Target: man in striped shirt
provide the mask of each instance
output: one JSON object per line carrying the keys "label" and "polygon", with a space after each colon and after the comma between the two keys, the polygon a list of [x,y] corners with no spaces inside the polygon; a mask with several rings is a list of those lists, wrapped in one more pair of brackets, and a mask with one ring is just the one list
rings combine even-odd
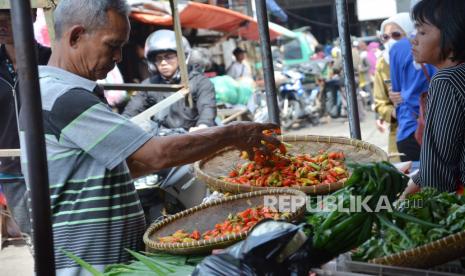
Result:
{"label": "man in striped shirt", "polygon": [[[86,273],[77,263],[66,257],[60,249],[64,249],[75,254],[102,271],[107,264],[125,262],[130,258],[125,248],[135,250],[142,249],[142,235],[145,229],[144,215],[131,178],[143,175],[165,168],[193,162],[227,146],[234,146],[252,153],[252,147],[261,147],[260,141],[265,140],[277,145],[280,141],[263,135],[262,130],[277,127],[272,124],[243,123],[200,130],[189,134],[170,137],[153,137],[120,115],[113,113],[105,103],[102,91],[94,81],[104,78],[121,58],[121,48],[128,40],[130,28],[128,17],[128,6],[124,0],[61,0],[54,14],[56,39],[49,66],[40,67],[39,74],[41,88],[51,199],[56,269],[57,275],[85,275]],[[22,156],[22,162],[27,164],[27,156]],[[26,183],[29,177],[26,173]],[[22,144],[23,148],[29,145]]]}

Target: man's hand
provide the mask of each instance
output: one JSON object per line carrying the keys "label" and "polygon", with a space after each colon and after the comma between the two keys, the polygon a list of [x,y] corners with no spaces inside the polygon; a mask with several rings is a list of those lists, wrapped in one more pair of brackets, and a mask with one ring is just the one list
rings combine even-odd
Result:
{"label": "man's hand", "polygon": [[229,125],[234,128],[235,128],[234,132],[237,133],[239,138],[233,141],[233,145],[237,148],[242,151],[246,151],[250,160],[253,160],[254,156],[254,148],[260,150],[263,154],[268,155],[272,152],[261,142],[269,143],[278,147],[281,143],[276,136],[272,135],[265,135],[263,132],[266,130],[271,130],[280,129],[277,125],[270,123],[260,124],[262,123],[246,122],[236,122]]}
{"label": "man's hand", "polygon": [[189,132],[192,132],[200,129],[207,128],[208,126],[204,124],[199,124],[198,126],[189,128]]}
{"label": "man's hand", "polygon": [[401,94],[400,92],[396,92],[390,91],[388,94],[391,101],[393,102],[394,106],[398,106],[399,104],[403,102],[403,100],[401,96]]}
{"label": "man's hand", "polygon": [[144,175],[165,168],[191,163],[206,157],[225,147],[232,146],[248,153],[250,159],[254,159],[254,148],[260,150],[265,155],[271,154],[270,150],[261,142],[272,144],[279,148],[280,142],[276,137],[264,135],[263,130],[269,130],[278,129],[278,126],[274,124],[263,124],[251,122],[236,122],[225,126],[204,128],[186,134],[160,137],[154,137],[148,141],[130,156],[127,161],[133,175]]}
{"label": "man's hand", "polygon": [[376,122],[376,126],[379,132],[384,133],[386,131],[387,127],[386,123],[385,121],[381,119],[377,119]]}

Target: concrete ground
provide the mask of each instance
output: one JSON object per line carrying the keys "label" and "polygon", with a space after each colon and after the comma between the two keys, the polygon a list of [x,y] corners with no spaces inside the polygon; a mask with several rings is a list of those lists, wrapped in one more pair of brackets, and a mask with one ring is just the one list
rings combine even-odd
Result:
{"label": "concrete ground", "polygon": [[[296,128],[285,132],[285,133],[296,134],[303,134],[337,136],[341,136],[350,138],[350,133],[349,122],[347,118],[342,118],[332,119],[328,117],[320,118],[320,124],[316,126],[307,125],[301,128]],[[388,141],[388,132],[381,133],[376,127],[375,113],[367,111],[364,120],[360,122],[360,125],[362,140],[373,144],[379,147],[385,151],[387,151]]]}
{"label": "concrete ground", "polygon": [[[33,275],[33,259],[31,254],[24,242],[15,242],[13,243],[7,243],[5,248],[0,251],[0,275],[5,276],[22,276]],[[305,126],[301,128],[288,131],[285,133],[298,134],[306,134],[325,135],[350,137],[349,124],[347,118],[343,118],[333,119],[323,118],[320,124],[316,126]],[[375,116],[373,112],[368,112],[361,124],[362,141],[363,140],[376,145],[386,151],[387,149],[387,133],[381,133],[376,129],[375,122]]]}
{"label": "concrete ground", "polygon": [[34,263],[33,258],[29,249],[25,242],[20,240],[14,241],[5,241],[2,246],[4,246],[0,252],[0,275],[5,276],[22,276],[33,275],[33,271]]}

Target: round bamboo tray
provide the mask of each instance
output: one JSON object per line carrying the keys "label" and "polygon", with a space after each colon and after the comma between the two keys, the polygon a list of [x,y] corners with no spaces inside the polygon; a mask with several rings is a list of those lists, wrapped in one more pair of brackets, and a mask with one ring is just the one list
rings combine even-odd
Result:
{"label": "round bamboo tray", "polygon": [[[315,154],[320,150],[329,151],[343,151],[346,157],[346,162],[357,162],[361,163],[368,162],[388,161],[388,154],[378,147],[369,143],[359,140],[342,137],[303,135],[285,135],[280,139],[292,145],[287,151],[293,154],[300,154],[304,153]],[[248,185],[241,185],[234,183],[227,182],[219,178],[227,175],[233,169],[235,164],[244,162],[239,156],[239,151],[232,148],[228,148],[218,152],[211,156],[194,164],[195,175],[201,181],[205,182],[210,189],[225,193],[230,193],[235,194],[261,190],[265,190],[277,187],[260,187]],[[340,181],[335,183],[309,186],[294,186],[290,188],[299,190],[311,195],[327,194],[337,190],[344,186],[344,181]]]}
{"label": "round bamboo tray", "polygon": [[[210,240],[203,240],[187,243],[161,243],[157,241],[158,237],[171,235],[177,230],[182,229],[189,232],[196,230],[203,232],[210,229],[214,229],[215,224],[219,223],[225,220],[230,213],[236,213],[255,206],[264,205],[264,196],[285,196],[289,199],[288,195],[296,200],[305,200],[299,202],[305,202],[306,196],[304,193],[293,189],[269,189],[271,190],[258,191],[227,197],[207,203],[199,205],[171,216],[157,223],[153,223],[145,232],[143,239],[148,251],[163,252],[182,255],[189,254],[200,254],[209,253],[214,249],[218,249],[227,247],[243,239],[247,236],[248,232],[243,232],[236,234],[232,234]],[[305,210],[305,203],[292,212],[284,214],[281,218],[287,221],[291,221],[296,219],[303,215]]]}
{"label": "round bamboo tray", "polygon": [[401,267],[422,268],[428,268],[443,264],[457,259],[461,257],[465,256],[465,231],[457,233],[438,240],[412,249],[400,252],[396,254],[370,260],[369,263],[397,266]]}

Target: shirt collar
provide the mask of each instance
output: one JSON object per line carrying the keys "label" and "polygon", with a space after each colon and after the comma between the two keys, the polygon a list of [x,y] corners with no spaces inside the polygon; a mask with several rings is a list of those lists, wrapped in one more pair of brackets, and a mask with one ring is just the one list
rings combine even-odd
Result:
{"label": "shirt collar", "polygon": [[97,84],[96,82],[82,77],[70,72],[57,67],[51,66],[39,66],[39,74],[40,78],[49,77],[57,78],[67,83],[79,85],[81,87],[87,90],[92,91],[96,88]]}

